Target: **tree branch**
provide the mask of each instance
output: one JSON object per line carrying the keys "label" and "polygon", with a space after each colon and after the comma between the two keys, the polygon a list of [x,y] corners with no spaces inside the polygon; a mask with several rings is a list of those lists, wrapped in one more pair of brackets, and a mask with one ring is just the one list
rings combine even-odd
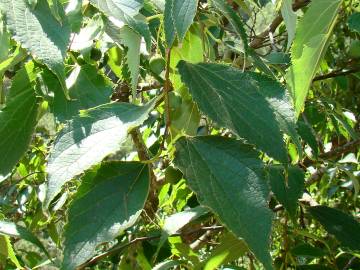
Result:
{"label": "tree branch", "polygon": [[[253,41],[248,45],[254,49],[260,48],[262,44],[266,38],[269,34],[270,33],[274,33],[283,20],[283,18],[281,14],[279,14],[273,21],[269,26],[268,29],[263,32],[255,37]],[[296,1],[293,5],[293,10],[296,11],[301,8],[309,4],[310,2],[310,0],[298,0],[300,1]]]}
{"label": "tree branch", "polygon": [[[134,239],[127,243],[120,245],[116,245],[112,248],[94,257],[78,267],[77,266],[77,270],[81,270],[86,268],[88,266],[95,264],[105,258],[120,252],[125,249],[132,245],[133,245],[139,242],[153,240],[160,239],[162,235],[155,235],[157,236],[153,236],[139,237]],[[215,231],[222,230],[225,228],[222,226],[213,226],[211,227],[203,227],[198,229],[180,233],[176,233],[169,236],[169,237],[176,236],[182,236],[194,234],[203,231]]]}
{"label": "tree branch", "polygon": [[339,77],[337,76],[342,76],[354,73],[360,72],[360,66],[355,68],[354,68],[344,71],[343,69],[334,71],[327,74],[322,75],[318,76],[316,76],[313,80],[313,81],[317,81],[324,80],[330,78]]}

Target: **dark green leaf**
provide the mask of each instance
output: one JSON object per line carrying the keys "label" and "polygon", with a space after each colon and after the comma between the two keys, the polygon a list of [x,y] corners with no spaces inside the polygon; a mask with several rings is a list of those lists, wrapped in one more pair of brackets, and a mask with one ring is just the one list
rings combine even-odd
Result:
{"label": "dark green leaf", "polygon": [[214,64],[192,64],[182,61],[177,65],[183,82],[188,86],[191,94],[201,110],[220,125],[228,128],[235,133],[249,142],[254,144],[271,156],[283,162],[287,162],[287,156],[282,135],[281,128],[291,134],[296,134],[294,119],[293,120],[294,113],[292,109],[291,104],[285,91],[279,83],[263,75],[251,72],[242,72],[234,68],[222,65]]}
{"label": "dark green leaf", "polygon": [[303,243],[305,244],[302,244],[298,245],[291,249],[291,253],[295,256],[299,256],[313,258],[319,257],[318,258],[325,256],[328,253],[323,249],[307,244]]}
{"label": "dark green leaf", "polygon": [[350,248],[354,250],[360,250],[360,223],[351,216],[339,210],[332,208],[324,206],[317,206],[309,208],[310,214],[318,221],[324,226],[328,233],[332,234],[339,240],[342,245]]}
{"label": "dark green leaf", "polygon": [[287,172],[280,166],[274,166],[269,169],[269,178],[271,186],[271,189],[274,193],[276,198],[285,208],[288,211],[292,218],[295,218],[298,202],[297,204],[298,199],[302,196],[304,187],[304,174],[302,170],[296,167],[290,167]]}
{"label": "dark green leaf", "polygon": [[243,144],[239,141],[222,137],[207,136],[205,137],[183,138],[177,141],[176,146],[175,164],[183,173],[190,187],[196,193],[200,203],[210,208],[217,214],[219,218],[235,235],[244,239],[250,248],[267,269],[272,269],[270,256],[268,250],[271,227],[271,213],[267,206],[268,188],[265,180],[261,178],[262,163],[258,157],[258,153],[249,146]]}
{"label": "dark green leaf", "polygon": [[13,85],[10,91],[6,105],[0,112],[0,154],[1,158],[0,167],[0,181],[4,180],[9,174],[26,151],[30,143],[37,120],[38,108],[38,103],[35,92],[31,84],[33,73],[33,63],[30,62],[26,67],[19,71],[13,80]]}
{"label": "dark green leaf", "polygon": [[71,270],[92,257],[95,253],[96,248],[99,244],[113,240],[119,233],[132,226],[137,220],[144,206],[149,190],[149,170],[146,165],[136,162],[107,162],[102,164],[96,171],[91,171],[83,177],[83,181],[68,211],[68,222],[65,228],[64,257],[62,269],[66,269]]}
{"label": "dark green leaf", "polygon": [[360,12],[356,12],[352,14],[348,19],[348,24],[350,29],[359,33],[360,33]]}

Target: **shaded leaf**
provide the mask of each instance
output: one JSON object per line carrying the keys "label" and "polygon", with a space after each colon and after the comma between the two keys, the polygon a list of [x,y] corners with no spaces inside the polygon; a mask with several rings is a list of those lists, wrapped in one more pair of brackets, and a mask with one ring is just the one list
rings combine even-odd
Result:
{"label": "shaded leaf", "polygon": [[7,158],[1,158],[0,167],[0,181],[4,180],[9,174],[26,151],[30,143],[35,127],[37,120],[38,108],[38,104],[35,92],[31,84],[32,78],[27,77],[32,75],[33,65],[31,62],[17,73],[13,80],[13,84],[9,94],[7,102],[4,108],[0,112],[0,155]]}
{"label": "shaded leaf", "polygon": [[83,180],[75,197],[68,210],[68,222],[65,228],[64,257],[62,268],[72,270],[89,259],[95,254],[96,248],[99,244],[113,240],[119,233],[132,226],[137,220],[144,206],[149,190],[149,171],[147,166],[138,162],[106,162],[83,176]]}
{"label": "shaded leaf", "polygon": [[191,189],[195,192],[200,203],[212,209],[218,216],[222,223],[237,236],[243,238],[259,260],[263,263],[266,269],[272,269],[271,262],[271,258],[268,250],[271,227],[271,213],[267,206],[268,188],[266,183],[261,176],[261,170],[263,165],[256,152],[250,146],[243,144],[239,141],[222,137],[206,136],[204,137],[182,138],[177,141],[176,146],[175,164],[183,173]]}
{"label": "shaded leaf", "polygon": [[302,196],[304,187],[304,174],[302,170],[296,167],[289,167],[287,173],[282,166],[277,167],[273,166],[269,169],[269,178],[271,186],[271,190],[274,192],[276,198],[284,207],[289,213],[292,218],[295,218],[298,203],[298,199]]}
{"label": "shaded leaf", "polygon": [[295,37],[297,18],[297,14],[293,11],[292,6],[292,0],[283,0],[281,7],[281,13],[285,23],[288,34],[287,45],[287,50],[289,49]]}
{"label": "shaded leaf", "polygon": [[350,29],[359,33],[360,33],[360,12],[356,12],[352,14],[351,15],[348,19],[348,24]]}
{"label": "shaded leaf", "polygon": [[59,192],[63,184],[70,180],[101,161],[108,155],[120,149],[120,145],[125,142],[129,131],[135,127],[141,125],[147,118],[155,103],[155,99],[144,106],[137,106],[126,103],[115,103],[105,104],[83,112],[77,117],[70,121],[60,133],[56,139],[53,149],[51,150],[47,168],[48,177],[47,194],[45,204],[46,208],[51,201]]}
{"label": "shaded leaf", "polygon": [[312,216],[323,225],[327,232],[334,235],[338,239],[342,245],[350,248],[354,250],[360,250],[360,223],[351,216],[339,210],[325,206],[317,206],[313,207],[309,207],[309,211]]}

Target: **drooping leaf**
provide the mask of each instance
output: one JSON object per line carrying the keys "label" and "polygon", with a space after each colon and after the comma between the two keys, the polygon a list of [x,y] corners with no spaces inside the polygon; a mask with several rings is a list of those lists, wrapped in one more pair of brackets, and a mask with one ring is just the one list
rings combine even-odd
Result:
{"label": "drooping leaf", "polygon": [[176,36],[178,37],[180,44],[184,38],[186,33],[193,22],[196,13],[198,2],[198,0],[168,0],[165,5],[164,18],[164,27],[166,40],[169,47],[171,47],[175,40]]}
{"label": "drooping leaf", "polygon": [[1,158],[0,167],[0,181],[4,180],[9,174],[26,151],[30,143],[37,120],[38,107],[38,103],[35,92],[31,84],[32,78],[32,71],[34,67],[31,62],[17,73],[13,80],[13,84],[8,97],[6,105],[0,112],[0,154]]}
{"label": "drooping leaf", "polygon": [[47,208],[51,201],[59,192],[63,184],[70,180],[101,161],[108,155],[118,150],[121,144],[125,142],[129,131],[135,127],[141,125],[147,118],[155,103],[155,99],[144,106],[137,106],[126,103],[115,103],[105,104],[83,112],[77,117],[70,121],[59,134],[55,141],[55,145],[51,151],[47,167],[48,179],[47,192],[45,205]]}
{"label": "drooping leaf", "polygon": [[40,1],[33,10],[25,0],[4,0],[0,2],[0,9],[5,14],[6,20],[6,24],[9,30],[13,35],[12,37],[31,53],[33,57],[48,66],[48,67],[59,79],[59,80],[65,90],[65,74],[63,61],[66,55],[66,51],[70,41],[70,28],[64,16],[62,24],[54,18],[48,5],[47,1]]}
{"label": "drooping leaf", "polygon": [[200,203],[212,209],[218,216],[221,222],[231,231],[237,236],[243,238],[259,260],[263,263],[266,269],[272,269],[270,256],[268,250],[271,227],[271,214],[267,206],[268,187],[261,173],[263,164],[258,157],[259,153],[253,150],[250,146],[242,144],[240,141],[221,137],[209,136],[204,137],[182,138],[176,142],[176,147],[175,164],[183,173],[191,189],[195,192]]}
{"label": "drooping leaf", "polygon": [[339,210],[325,206],[316,206],[314,207],[310,207],[309,210],[310,214],[318,221],[322,224],[327,232],[334,235],[338,239],[342,245],[350,248],[353,250],[360,250],[360,223],[351,216]]}
{"label": "drooping leaf", "polygon": [[149,171],[147,166],[138,162],[117,162],[106,162],[97,168],[85,175],[77,193],[69,208],[68,215],[68,222],[66,226],[64,235],[65,239],[64,244],[65,249],[62,269],[67,270],[72,270],[89,259],[95,254],[96,248],[99,244],[113,240],[119,233],[132,226],[137,220],[144,206],[149,190]]}
{"label": "drooping leaf", "polygon": [[293,112],[285,91],[279,83],[263,75],[251,72],[242,72],[234,68],[227,66],[215,64],[192,64],[181,61],[178,66],[183,82],[188,86],[194,100],[202,111],[220,125],[228,128],[235,133],[249,142],[254,144],[271,156],[283,162],[287,162],[287,156],[284,145],[281,129],[290,133],[296,133],[295,125],[292,118]]}
{"label": "drooping leaf", "polygon": [[69,1],[65,9],[65,12],[69,23],[73,32],[78,33],[81,27],[83,17],[82,12],[82,0],[69,0]]}
{"label": "drooping leaf", "polygon": [[269,177],[271,189],[275,195],[276,199],[280,202],[289,213],[292,218],[295,218],[298,203],[297,202],[303,193],[304,185],[304,174],[302,170],[296,167],[290,167],[287,172],[280,166],[274,166],[269,169]]}
{"label": "drooping leaf", "polygon": [[319,151],[318,148],[318,143],[314,134],[309,124],[303,121],[299,120],[297,123],[297,129],[299,134],[304,141],[310,146],[313,151],[315,156],[317,156]]}
{"label": "drooping leaf", "polygon": [[303,109],[307,94],[320,62],[326,50],[328,42],[335,24],[338,11],[342,1],[340,0],[319,0],[311,2],[308,9],[305,14],[298,23],[296,31],[296,35],[291,50],[292,65],[289,69],[286,75],[287,83],[291,89],[294,100],[297,117]]}
{"label": "drooping leaf", "polygon": [[79,113],[79,110],[83,110],[98,106],[99,105],[110,102],[110,98],[112,91],[111,83],[106,78],[99,74],[94,66],[88,65],[80,66],[76,66],[75,68],[69,76],[67,80],[67,86],[71,100],[67,100],[65,96],[61,90],[60,85],[56,83],[52,74],[43,71],[43,79],[48,89],[54,92],[54,97],[52,107],[55,117],[61,122],[68,120],[75,116]]}
{"label": "drooping leaf", "polygon": [[248,250],[247,246],[243,240],[237,238],[231,233],[227,233],[220,238],[220,244],[215,247],[211,252],[209,256],[202,264],[204,270],[214,270],[219,269],[219,267],[235,260],[244,255]]}
{"label": "drooping leaf", "polygon": [[50,258],[49,254],[44,246],[36,236],[26,228],[24,227],[11,222],[4,221],[0,221],[0,234],[5,235],[12,237],[18,237],[27,241],[30,242],[35,245],[39,248],[45,253],[48,258]]}

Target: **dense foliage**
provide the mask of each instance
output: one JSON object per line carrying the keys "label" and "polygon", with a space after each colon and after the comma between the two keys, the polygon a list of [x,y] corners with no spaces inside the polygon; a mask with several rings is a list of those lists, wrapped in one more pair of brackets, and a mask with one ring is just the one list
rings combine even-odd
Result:
{"label": "dense foliage", "polygon": [[0,269],[207,269],[360,269],[359,179],[360,175],[360,4],[357,0],[25,0],[0,0]]}

